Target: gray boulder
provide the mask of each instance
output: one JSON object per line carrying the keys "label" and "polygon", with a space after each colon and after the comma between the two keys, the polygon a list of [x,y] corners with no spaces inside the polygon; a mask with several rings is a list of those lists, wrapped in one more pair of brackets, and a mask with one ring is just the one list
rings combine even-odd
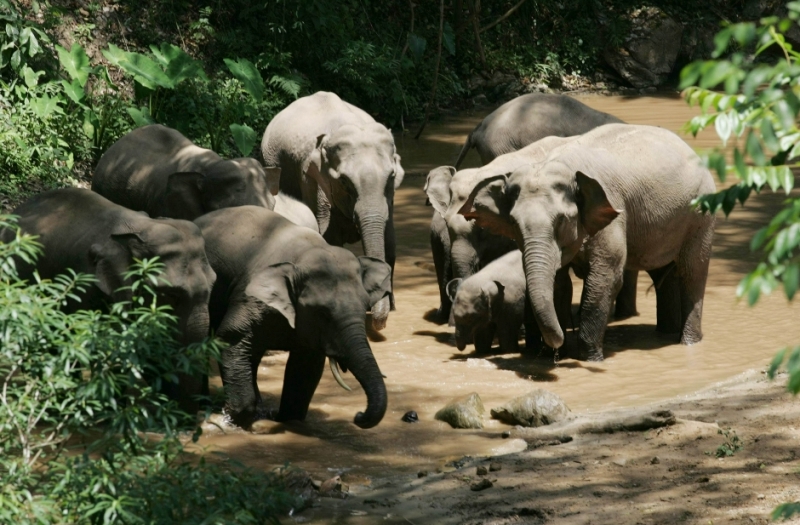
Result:
{"label": "gray boulder", "polygon": [[483,428],[483,424],[482,417],[485,412],[484,406],[478,394],[472,393],[466,397],[455,400],[440,410],[435,415],[435,419],[446,422],[454,428],[471,428],[478,429]]}
{"label": "gray boulder", "polygon": [[491,410],[491,417],[511,425],[519,425],[525,427],[538,427],[561,421],[569,418],[571,414],[570,410],[562,399],[554,393],[541,389],[537,389],[525,395],[513,399],[503,406]]}
{"label": "gray boulder", "polygon": [[637,88],[645,88],[662,84],[673,69],[681,48],[681,42],[683,30],[681,24],[671,18],[660,9],[653,7],[645,7],[635,10],[631,15],[632,30],[620,48],[609,48],[604,51],[604,58],[620,75]]}

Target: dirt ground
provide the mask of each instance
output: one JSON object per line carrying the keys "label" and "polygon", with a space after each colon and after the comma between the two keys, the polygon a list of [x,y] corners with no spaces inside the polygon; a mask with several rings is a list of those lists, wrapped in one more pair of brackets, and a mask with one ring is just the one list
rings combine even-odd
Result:
{"label": "dirt ground", "polygon": [[[323,498],[295,518],[297,523],[366,524],[448,524],[479,525],[532,524],[664,524],[769,523],[769,514],[778,503],[800,500],[800,402],[785,391],[785,376],[770,382],[762,371],[752,370],[692,395],[647,407],[653,410],[671,410],[678,419],[674,425],[642,432],[622,432],[574,436],[573,441],[555,446],[545,446],[495,458],[473,458],[426,474],[393,477],[368,486],[351,484],[352,495],[346,500]],[[719,446],[732,440],[733,432],[742,442],[742,448],[729,457],[719,458],[714,454]],[[480,491],[471,490],[473,484],[483,478],[490,480],[493,486]],[[475,474],[480,465],[494,469],[485,476]],[[731,429],[728,439],[717,432]],[[594,416],[600,418],[608,415],[598,411]],[[621,412],[641,411],[641,407]]]}

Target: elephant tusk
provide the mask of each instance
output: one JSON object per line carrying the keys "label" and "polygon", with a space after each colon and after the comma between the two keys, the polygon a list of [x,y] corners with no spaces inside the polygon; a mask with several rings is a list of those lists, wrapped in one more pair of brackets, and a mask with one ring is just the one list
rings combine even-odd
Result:
{"label": "elephant tusk", "polygon": [[346,384],[341,376],[341,372],[339,368],[338,362],[333,358],[329,358],[329,363],[331,371],[337,383],[343,388],[348,391],[352,391],[352,389]]}

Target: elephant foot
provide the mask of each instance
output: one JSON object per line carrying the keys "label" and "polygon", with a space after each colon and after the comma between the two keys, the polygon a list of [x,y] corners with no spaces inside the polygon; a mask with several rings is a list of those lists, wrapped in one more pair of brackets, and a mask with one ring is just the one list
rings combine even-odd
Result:
{"label": "elephant foot", "polygon": [[372,314],[372,328],[376,331],[380,331],[384,329],[386,325],[390,310],[390,299],[388,295],[375,304],[372,308],[371,312]]}
{"label": "elephant foot", "polygon": [[588,348],[584,347],[579,350],[578,355],[578,359],[583,361],[592,362],[600,362],[604,361],[604,356],[602,348]]}
{"label": "elephant foot", "polygon": [[423,316],[424,320],[440,325],[447,323],[450,316],[450,310],[448,309],[446,310],[441,307],[437,309],[433,309],[428,312]]}
{"label": "elephant foot", "polygon": [[616,305],[614,312],[614,320],[622,320],[627,319],[633,317],[639,316],[639,312],[635,308],[631,308],[626,305]]}
{"label": "elephant foot", "polygon": [[702,334],[694,333],[684,333],[681,338],[681,344],[687,346],[699,343],[702,339]]}

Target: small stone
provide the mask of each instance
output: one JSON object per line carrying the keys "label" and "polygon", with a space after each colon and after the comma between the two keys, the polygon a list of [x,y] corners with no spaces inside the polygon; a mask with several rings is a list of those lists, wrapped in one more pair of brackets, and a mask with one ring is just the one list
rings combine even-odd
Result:
{"label": "small stone", "polygon": [[652,464],[658,464],[660,463],[660,459],[656,456],[652,458],[650,462]]}
{"label": "small stone", "polygon": [[417,473],[418,478],[420,478],[427,477],[429,473],[428,472],[427,470],[422,470]]}
{"label": "small stone", "polygon": [[312,485],[315,489],[320,490],[321,486],[322,486],[323,482],[319,480],[316,480],[312,479],[311,481]]}
{"label": "small stone", "polygon": [[479,481],[471,484],[470,489],[473,491],[480,491],[493,487],[493,483],[487,478],[483,478]]}
{"label": "small stone", "polygon": [[618,459],[613,461],[613,464],[621,467],[625,467],[627,463],[627,459],[623,458],[622,459]]}
{"label": "small stone", "polygon": [[502,465],[496,462],[492,462],[489,468],[490,472],[494,472],[502,470]]}
{"label": "small stone", "polygon": [[488,471],[486,467],[484,466],[478,466],[476,470],[476,474],[479,476],[484,476],[488,474]]}
{"label": "small stone", "polygon": [[402,417],[402,421],[409,423],[415,423],[419,421],[418,414],[414,411],[413,410],[405,413]]}
{"label": "small stone", "polygon": [[501,435],[503,439],[506,439],[510,437],[511,436],[511,432],[509,431],[504,431]]}
{"label": "small stone", "polygon": [[699,483],[706,483],[710,481],[710,478],[707,476],[702,476],[697,479],[698,484]]}
{"label": "small stone", "polygon": [[758,494],[757,497],[758,500],[763,500],[765,499],[765,495],[763,494]]}

